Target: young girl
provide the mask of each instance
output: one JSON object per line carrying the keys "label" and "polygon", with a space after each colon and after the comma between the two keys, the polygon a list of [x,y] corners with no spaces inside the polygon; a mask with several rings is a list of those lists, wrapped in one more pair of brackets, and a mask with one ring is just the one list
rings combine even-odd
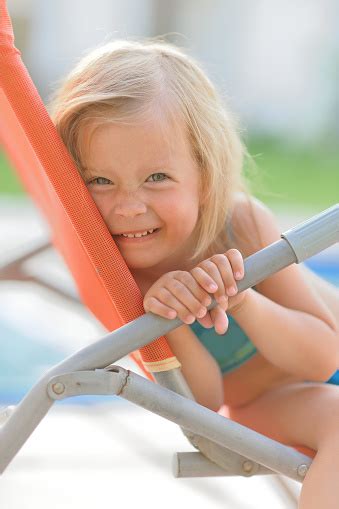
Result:
{"label": "young girl", "polygon": [[[336,386],[323,383],[339,368],[339,302],[337,290],[298,266],[290,266],[251,289],[237,294],[237,282],[244,277],[243,258],[280,238],[279,228],[271,212],[246,191],[241,172],[245,152],[233,120],[207,77],[195,62],[174,46],[157,42],[140,43],[117,41],[93,51],[80,62],[56,95],[52,107],[52,117],[111,233],[143,294],[145,310],[170,319],[178,316],[185,324],[166,335],[171,347],[181,364],[183,372],[198,402],[217,411],[224,402],[229,406],[231,418],[286,445],[300,444],[318,451],[304,481],[299,508],[331,509],[338,506],[339,452],[339,392]],[[206,311],[213,295],[219,305],[210,312]]]}

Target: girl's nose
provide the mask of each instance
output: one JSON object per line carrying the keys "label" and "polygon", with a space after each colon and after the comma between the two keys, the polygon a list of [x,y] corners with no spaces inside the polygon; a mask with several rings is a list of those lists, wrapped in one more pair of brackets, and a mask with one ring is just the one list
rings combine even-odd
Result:
{"label": "girl's nose", "polygon": [[146,205],[141,201],[130,198],[119,201],[113,208],[115,214],[126,217],[133,217],[137,215],[145,213],[147,210]]}

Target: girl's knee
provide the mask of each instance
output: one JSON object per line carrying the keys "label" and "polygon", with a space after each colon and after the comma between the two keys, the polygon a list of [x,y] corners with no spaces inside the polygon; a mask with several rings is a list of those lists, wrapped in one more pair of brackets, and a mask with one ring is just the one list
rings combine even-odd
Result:
{"label": "girl's knee", "polygon": [[[314,409],[311,415],[311,419],[307,422],[307,416],[303,419],[306,430],[305,428],[305,437],[312,436],[313,438],[312,443],[306,442],[302,444],[311,447],[315,450],[319,450],[320,448],[331,444],[336,446],[338,453],[339,445],[339,389],[335,386],[329,386],[324,384],[323,391],[319,391],[318,397],[313,400]],[[300,422],[301,429],[303,426],[303,422]]]}

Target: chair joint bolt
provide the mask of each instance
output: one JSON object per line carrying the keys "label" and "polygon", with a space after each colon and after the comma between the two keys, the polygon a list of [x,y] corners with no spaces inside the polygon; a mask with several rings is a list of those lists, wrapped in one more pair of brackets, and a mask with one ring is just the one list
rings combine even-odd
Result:
{"label": "chair joint bolt", "polygon": [[298,475],[303,478],[305,477],[308,470],[308,466],[306,464],[303,464],[299,465],[299,466],[297,470]]}
{"label": "chair joint bolt", "polygon": [[58,395],[63,394],[65,390],[65,385],[63,383],[59,382],[58,382],[54,384],[53,383],[52,388],[53,392]]}

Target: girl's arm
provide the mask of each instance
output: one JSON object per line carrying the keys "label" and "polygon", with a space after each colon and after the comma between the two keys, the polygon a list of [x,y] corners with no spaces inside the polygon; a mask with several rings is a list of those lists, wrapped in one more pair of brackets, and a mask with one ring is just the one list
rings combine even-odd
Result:
{"label": "girl's arm", "polygon": [[332,314],[338,328],[339,328],[339,288],[333,285],[322,278],[315,273],[306,266],[302,265],[300,267],[308,283],[310,283],[313,289],[319,296],[328,309]]}
{"label": "girl's arm", "polygon": [[[261,353],[273,364],[293,374],[315,381],[326,381],[339,367],[339,334],[337,322],[319,294],[308,282],[304,270],[297,266],[293,265],[268,278],[257,286],[257,293],[253,290],[249,291],[239,305],[234,307],[230,312]],[[255,250],[253,245],[248,249],[249,242],[245,242],[242,251],[245,256],[279,239],[280,233],[275,220],[270,211],[256,200],[242,203],[235,218],[234,223],[237,230],[246,223],[241,217],[252,216],[254,223],[250,229],[252,237],[260,241]]]}
{"label": "girl's arm", "polygon": [[260,352],[269,362],[285,371],[311,381],[327,381],[339,367],[339,341],[338,332],[325,321],[307,312],[287,308],[252,290],[246,294],[245,298],[239,306],[232,309],[230,313]]}
{"label": "girl's arm", "polygon": [[[173,352],[181,364],[182,371],[197,402],[212,410],[216,411],[223,405],[223,380],[221,371],[215,359],[201,343],[189,326],[197,318],[202,325],[209,327],[213,326],[212,320],[208,315],[207,308],[212,300],[208,292],[209,286],[214,281],[206,274],[202,287],[189,272],[179,270],[166,273],[151,285],[147,284],[139,285],[144,295],[144,309],[169,319],[178,316],[185,324],[168,333],[166,337]],[[215,312],[213,316],[225,315],[223,303]]]}
{"label": "girl's arm", "polygon": [[165,335],[174,354],[178,359],[181,364],[181,368],[184,376],[197,402],[202,405],[217,412],[224,402],[223,391],[222,374],[216,361],[200,342],[188,325],[183,325]]}

